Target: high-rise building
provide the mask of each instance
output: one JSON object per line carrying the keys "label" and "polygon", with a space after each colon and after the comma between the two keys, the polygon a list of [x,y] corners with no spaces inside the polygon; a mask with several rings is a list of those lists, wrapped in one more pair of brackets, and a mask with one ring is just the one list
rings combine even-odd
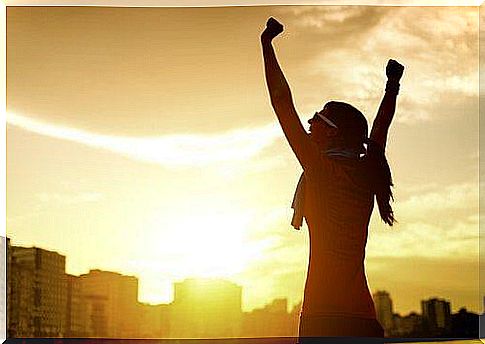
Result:
{"label": "high-rise building", "polygon": [[12,259],[8,282],[10,289],[10,293],[8,299],[8,319],[7,336],[8,338],[19,337],[33,337],[34,335],[33,323],[34,305],[34,295],[33,291],[34,285],[34,269],[27,266],[18,265],[15,263],[15,259]]}
{"label": "high-rise building", "polygon": [[103,337],[129,338],[134,337],[138,334],[137,316],[138,288],[138,279],[133,276],[128,276],[113,272],[97,270],[90,270],[89,274],[84,274],[80,276],[80,282],[83,296],[89,306],[88,313],[88,318],[97,317],[99,323],[93,322],[88,327],[97,334],[93,336],[100,336],[101,332]]}
{"label": "high-rise building", "polygon": [[11,290],[12,310],[10,321],[11,333],[17,336],[52,337],[64,336],[65,329],[66,291],[65,256],[54,252],[34,247],[29,248],[12,246]]}
{"label": "high-rise building", "polygon": [[173,338],[211,338],[238,337],[241,332],[241,322],[242,314],[241,310],[242,296],[242,287],[228,281],[216,279],[188,279],[174,285],[174,300],[172,304],[170,326],[170,336]]}
{"label": "high-rise building", "polygon": [[426,300],[421,301],[422,312],[424,329],[428,332],[430,336],[441,336],[449,334],[451,330],[451,311],[450,302],[443,299],[433,298],[432,299]]}
{"label": "high-rise building", "polygon": [[388,292],[384,291],[378,291],[373,294],[373,298],[376,311],[377,318],[379,322],[384,329],[385,333],[388,334],[392,332],[394,326],[393,317],[393,306],[392,301]]}

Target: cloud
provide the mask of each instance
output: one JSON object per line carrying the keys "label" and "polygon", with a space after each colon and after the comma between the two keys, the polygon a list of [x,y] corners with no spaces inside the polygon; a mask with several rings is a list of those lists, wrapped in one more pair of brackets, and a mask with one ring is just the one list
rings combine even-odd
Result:
{"label": "cloud", "polygon": [[385,56],[391,52],[407,66],[402,82],[403,114],[397,119],[405,122],[411,122],[435,118],[444,114],[436,110],[436,106],[443,104],[449,104],[458,101],[468,101],[469,97],[478,97],[478,8],[441,8],[431,9],[409,8],[400,8],[389,12],[387,18],[381,22],[380,27],[374,27],[369,33],[369,39],[364,43],[363,50],[369,53]]}
{"label": "cloud", "polygon": [[38,134],[80,143],[85,145],[105,149],[141,161],[159,164],[166,167],[175,167],[198,166],[216,163],[247,160],[258,154],[261,150],[270,145],[278,138],[282,136],[281,129],[275,124],[269,124],[261,127],[241,129],[220,134],[206,135],[189,134],[183,135],[170,135],[158,137],[122,137],[97,134],[82,130],[46,123],[13,113],[7,113],[7,123]]}
{"label": "cloud", "polygon": [[422,220],[433,216],[433,214],[440,214],[444,213],[450,216],[457,211],[462,210],[469,212],[478,212],[479,191],[478,184],[466,183],[461,184],[451,185],[446,187],[442,187],[438,190],[411,196],[406,200],[396,204],[396,210],[400,213],[402,217],[411,220]]}
{"label": "cloud", "polygon": [[463,221],[450,226],[433,225],[425,222],[415,222],[403,225],[398,229],[394,230],[390,230],[386,233],[379,233],[374,240],[369,243],[368,248],[369,256],[376,257],[386,256],[401,257],[447,257],[478,258],[479,243],[478,226],[478,221]]}
{"label": "cloud", "polygon": [[[450,185],[450,186],[436,190],[428,191],[420,195],[414,195],[402,202],[395,204],[395,212],[399,215],[398,224],[393,228],[387,228],[383,230],[374,231],[368,246],[368,251],[371,256],[416,257],[449,257],[478,258],[479,230],[479,221],[478,186],[472,183]],[[372,224],[374,228],[379,226]]]}
{"label": "cloud", "polygon": [[280,169],[286,169],[288,166],[288,158],[296,160],[289,149],[282,152],[278,151],[279,147],[287,145],[282,136],[278,139],[275,139],[273,143],[260,150],[257,158],[251,160],[251,163],[237,164],[232,161],[225,161],[212,166],[211,174],[212,173],[225,181],[238,181],[242,176],[251,177],[259,177],[270,171],[276,171]]}
{"label": "cloud", "polygon": [[349,26],[359,25],[363,21],[367,22],[369,19],[373,22],[378,21],[379,13],[386,11],[384,8],[360,6],[293,6],[281,10],[282,13],[290,13],[295,16],[293,24],[299,27],[318,29],[320,33],[327,32],[337,32],[350,34],[350,30]]}
{"label": "cloud", "polygon": [[[322,95],[341,99],[350,98],[367,113],[374,113],[379,103],[385,84],[385,64],[389,58],[395,58],[405,65],[406,69],[401,84],[401,90],[398,102],[399,115],[395,121],[406,123],[434,120],[438,118],[463,114],[462,108],[474,99],[478,99],[479,86],[478,65],[478,7],[437,8],[415,7],[322,6],[285,8],[284,13],[289,16],[288,29],[303,37],[315,37],[312,41],[311,52],[299,68],[314,83],[330,88],[321,90]],[[316,95],[314,103],[303,105],[309,109],[319,106],[321,97]]]}

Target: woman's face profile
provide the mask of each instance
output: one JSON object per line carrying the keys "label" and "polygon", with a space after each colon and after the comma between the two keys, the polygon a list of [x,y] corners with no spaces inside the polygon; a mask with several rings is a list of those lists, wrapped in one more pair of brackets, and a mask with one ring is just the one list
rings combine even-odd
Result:
{"label": "woman's face profile", "polygon": [[309,130],[310,134],[310,138],[315,142],[316,142],[320,145],[324,145],[328,143],[332,137],[334,137],[337,135],[338,129],[332,127],[328,124],[318,115],[319,113],[325,115],[326,110],[324,109],[319,112],[316,112],[314,116],[307,121],[310,125]]}

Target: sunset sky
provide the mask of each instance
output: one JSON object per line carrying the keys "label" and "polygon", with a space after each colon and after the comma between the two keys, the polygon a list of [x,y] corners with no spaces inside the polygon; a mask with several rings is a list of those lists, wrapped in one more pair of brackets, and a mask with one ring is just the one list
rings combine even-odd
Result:
{"label": "sunset sky", "polygon": [[293,306],[302,297],[308,252],[308,230],[292,230],[290,205],[301,170],[281,132],[269,102],[264,81],[259,35],[271,15],[285,24],[286,32],[275,41],[278,57],[291,86],[300,118],[305,121],[328,100],[344,100],[358,107],[372,122],[383,94],[387,59],[394,58],[406,66],[388,146],[388,158],[393,171],[397,225],[391,229],[384,226],[374,212],[367,249],[367,275],[372,290],[389,290],[397,312],[420,311],[420,299],[436,296],[451,300],[454,311],[463,306],[477,312],[482,310],[478,289],[478,199],[479,128],[478,123],[478,7],[279,6],[275,7],[188,8],[148,8],[10,7],[7,11],[7,235],[14,245],[43,247],[66,255],[66,272],[77,275],[96,268],[138,276],[141,302],[171,302],[171,283],[193,276],[222,277],[243,285],[243,309],[257,308],[277,297],[287,297]]}

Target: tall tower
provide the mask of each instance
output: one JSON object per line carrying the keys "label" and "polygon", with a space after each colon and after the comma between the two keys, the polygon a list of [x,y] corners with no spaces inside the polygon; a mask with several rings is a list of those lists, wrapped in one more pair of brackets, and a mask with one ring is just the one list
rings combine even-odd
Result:
{"label": "tall tower", "polygon": [[394,326],[393,317],[393,306],[392,301],[388,292],[384,291],[378,291],[373,294],[373,298],[376,310],[377,319],[386,332],[386,334],[390,334]]}
{"label": "tall tower", "polygon": [[425,328],[431,336],[439,336],[448,334],[451,330],[451,309],[450,302],[443,299],[434,298],[427,300],[421,301],[423,320]]}

